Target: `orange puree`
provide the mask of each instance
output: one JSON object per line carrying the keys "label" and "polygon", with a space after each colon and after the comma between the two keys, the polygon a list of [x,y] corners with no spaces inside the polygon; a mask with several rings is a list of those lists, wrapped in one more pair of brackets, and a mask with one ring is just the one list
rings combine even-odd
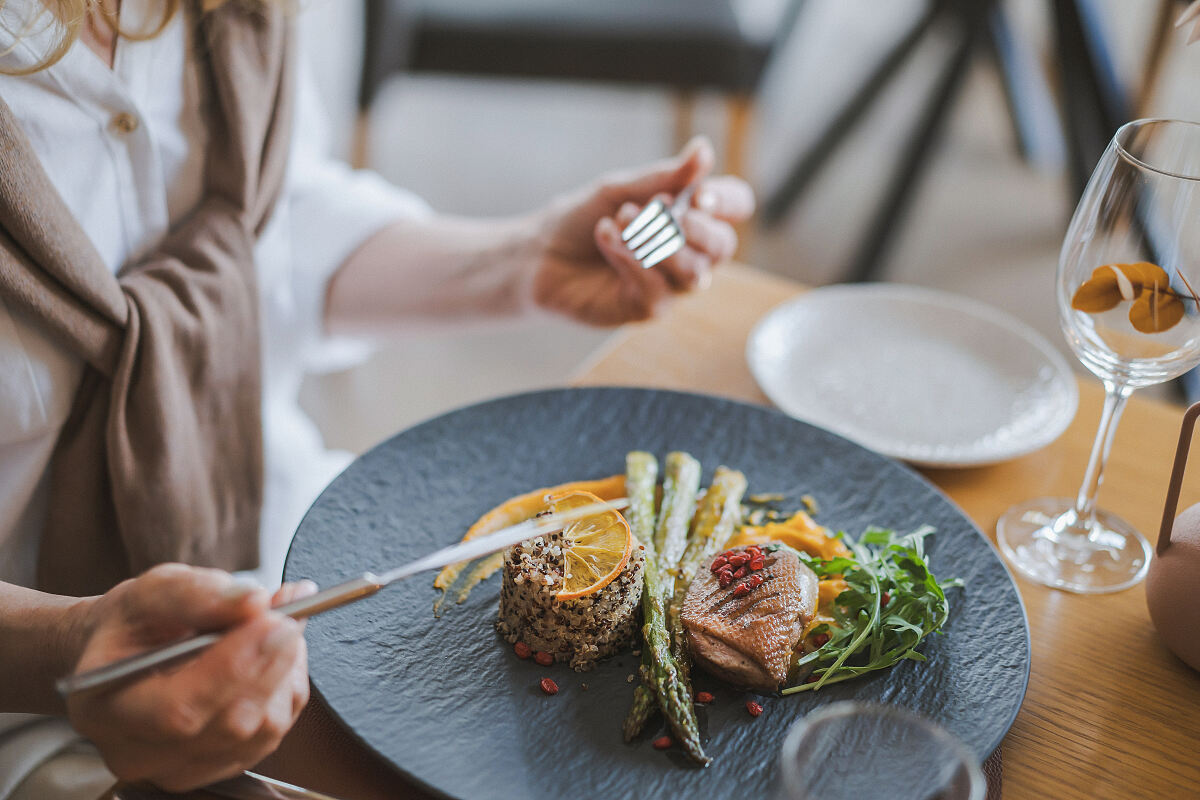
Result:
{"label": "orange puree", "polygon": [[840,540],[831,537],[828,530],[814,521],[806,512],[798,511],[790,518],[783,522],[769,522],[760,526],[745,526],[730,542],[728,547],[746,546],[752,544],[763,544],[773,541],[780,542],[816,558],[827,560],[836,556],[849,556],[850,552]]}

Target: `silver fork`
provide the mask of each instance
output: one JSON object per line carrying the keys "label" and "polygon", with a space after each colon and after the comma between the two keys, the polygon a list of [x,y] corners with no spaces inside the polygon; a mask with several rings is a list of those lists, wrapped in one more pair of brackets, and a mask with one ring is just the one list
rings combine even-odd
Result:
{"label": "silver fork", "polygon": [[686,240],[680,224],[680,219],[689,206],[694,189],[690,185],[676,199],[670,207],[656,199],[643,208],[622,232],[621,237],[644,269],[649,269],[678,251],[685,245]]}

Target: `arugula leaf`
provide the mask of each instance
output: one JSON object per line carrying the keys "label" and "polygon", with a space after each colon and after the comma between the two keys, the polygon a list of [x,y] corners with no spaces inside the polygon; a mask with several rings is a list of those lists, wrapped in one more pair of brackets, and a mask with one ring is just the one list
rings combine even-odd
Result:
{"label": "arugula leaf", "polygon": [[924,539],[934,531],[931,526],[924,526],[903,536],[890,529],[870,527],[856,541],[842,532],[838,534],[853,555],[821,560],[797,551],[797,555],[821,578],[840,576],[847,584],[829,611],[834,623],[820,625],[811,632],[829,634],[827,643],[796,660],[795,666],[815,665],[807,682],[784,689],[783,695],[813,690],[891,666],[903,660],[926,661],[926,657],[915,649],[930,633],[939,632],[951,612],[945,591],[964,584],[959,578],[937,581],[925,559]]}

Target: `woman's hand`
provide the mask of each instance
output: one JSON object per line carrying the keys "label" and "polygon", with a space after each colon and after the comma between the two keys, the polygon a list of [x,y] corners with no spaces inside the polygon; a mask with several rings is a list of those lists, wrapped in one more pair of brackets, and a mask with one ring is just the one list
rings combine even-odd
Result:
{"label": "woman's hand", "polygon": [[227,573],[172,564],[156,567],[139,577],[123,582],[90,604],[83,624],[90,633],[75,671],[94,668],[179,638],[208,630],[231,629],[221,640],[189,661],[111,690],[79,693],[68,701],[68,713],[74,727],[97,746],[110,769],[122,780],[150,782],[170,791],[187,790],[229,776],[257,763],[277,746],[307,702],[309,689],[302,623],[270,611],[270,607],[312,593],[316,587],[307,582],[284,586],[272,599],[265,590],[239,584]]}
{"label": "woman's hand", "polygon": [[[533,300],[540,306],[592,325],[608,326],[649,318],[670,294],[706,285],[712,268],[735,255],[738,240],[734,225],[751,217],[756,202],[747,183],[733,176],[708,177],[714,162],[712,146],[700,137],[688,144],[679,156],[660,163],[603,178],[595,186],[553,203],[543,218],[540,237],[541,245],[533,280]],[[681,250],[652,269],[644,269],[621,240],[620,232],[646,203],[658,196],[669,206],[677,194],[696,183],[691,205],[680,221],[688,244]]]}

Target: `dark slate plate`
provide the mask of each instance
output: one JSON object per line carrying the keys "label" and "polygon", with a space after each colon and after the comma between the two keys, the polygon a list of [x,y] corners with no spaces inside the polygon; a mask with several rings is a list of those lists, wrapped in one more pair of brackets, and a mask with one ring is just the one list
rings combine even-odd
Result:
{"label": "dark slate plate", "polygon": [[[433,618],[432,573],[388,588],[371,599],[311,619],[307,628],[312,682],[348,731],[421,785],[454,798],[765,796],[774,780],[779,749],[789,724],[823,703],[850,698],[890,702],[921,711],[947,727],[983,760],[1000,743],[1022,703],[1031,664],[1027,618],[1011,577],[989,541],[944,495],[911,469],[834,435],[767,409],[701,396],[647,389],[557,389],[499,399],[450,413],[407,430],[363,455],[329,486],[302,521],[284,570],[288,580],[310,578],[325,586],[369,569],[386,569],[456,541],[481,513],[509,497],[542,486],[622,472],[627,450],[688,450],[705,465],[705,483],[719,462],[745,471],[752,492],[783,492],[791,509],[808,493],[819,501],[821,523],[856,535],[870,523],[908,530],[927,522],[938,528],[927,549],[938,577],[961,576],[967,588],[951,593],[952,614],[944,632],[923,644],[928,664],[909,663],[813,694],[764,699],[765,713],[752,719],[743,708],[750,696],[698,675],[696,688],[713,690],[718,700],[698,714],[713,765],[705,771],[688,765],[678,752],[653,750],[657,727],[629,746],[621,740],[620,725],[631,697],[636,658],[627,652],[584,674],[519,660],[494,631],[499,575],[477,587],[467,602]],[[541,694],[537,679],[549,674],[561,687],[553,698]]]}

